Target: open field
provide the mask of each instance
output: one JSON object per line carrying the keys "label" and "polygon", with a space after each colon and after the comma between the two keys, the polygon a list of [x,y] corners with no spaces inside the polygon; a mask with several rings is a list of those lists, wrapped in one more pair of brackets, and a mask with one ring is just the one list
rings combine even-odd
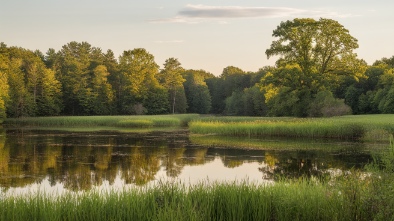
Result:
{"label": "open field", "polygon": [[354,115],[328,118],[279,118],[233,117],[199,118],[189,123],[189,128],[192,133],[197,134],[212,134],[226,136],[237,136],[258,137],[265,136],[288,137],[328,138],[342,139],[347,140],[380,140],[387,141],[389,135],[394,133],[394,115]]}

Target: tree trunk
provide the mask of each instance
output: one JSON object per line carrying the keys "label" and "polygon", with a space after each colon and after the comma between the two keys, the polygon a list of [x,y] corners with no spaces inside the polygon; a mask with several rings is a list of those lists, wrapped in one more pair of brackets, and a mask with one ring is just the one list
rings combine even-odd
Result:
{"label": "tree trunk", "polygon": [[175,112],[175,108],[176,94],[176,89],[174,89],[173,98],[172,113],[173,115]]}

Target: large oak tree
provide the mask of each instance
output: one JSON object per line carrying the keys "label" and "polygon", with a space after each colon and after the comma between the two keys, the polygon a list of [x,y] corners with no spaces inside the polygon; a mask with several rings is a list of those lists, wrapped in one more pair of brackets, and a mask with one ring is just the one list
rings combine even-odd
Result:
{"label": "large oak tree", "polygon": [[336,21],[331,19],[323,19],[316,20],[309,18],[298,18],[282,22],[273,32],[273,37],[277,38],[266,51],[267,57],[280,56],[276,63],[277,69],[267,74],[262,80],[262,88],[266,93],[267,101],[281,95],[279,93],[286,91],[294,95],[294,106],[302,107],[300,110],[292,112],[302,116],[306,114],[305,103],[304,101],[313,99],[318,92],[326,90],[333,91],[337,88],[344,79],[350,77],[357,80],[364,77],[364,72],[366,68],[366,63],[362,60],[358,59],[354,51],[358,46],[357,39],[350,35],[349,31]]}
{"label": "large oak tree", "polygon": [[309,18],[297,18],[291,21],[282,22],[273,32],[273,37],[277,38],[266,51],[267,58],[277,55],[281,56],[277,62],[277,66],[282,67],[289,65],[298,65],[304,77],[300,78],[299,86],[306,86],[311,89],[316,91],[323,87],[329,89],[338,84],[342,76],[351,76],[355,78],[360,78],[365,70],[365,62],[358,59],[354,51],[358,46],[357,39],[350,35],[349,31],[335,20],[321,18],[319,21]]}

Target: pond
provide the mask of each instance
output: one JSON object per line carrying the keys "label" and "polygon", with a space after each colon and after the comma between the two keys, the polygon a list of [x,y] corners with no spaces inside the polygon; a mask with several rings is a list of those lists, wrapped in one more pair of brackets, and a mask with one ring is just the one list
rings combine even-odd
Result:
{"label": "pond", "polygon": [[181,182],[187,184],[194,184],[200,182],[225,182],[244,181],[262,183],[268,183],[275,182],[279,175],[288,177],[319,176],[352,168],[361,168],[367,163],[371,161],[373,152],[385,147],[385,145],[374,145],[361,143],[320,140],[289,140],[268,138],[230,138],[190,135],[187,130],[165,131],[156,131],[140,133],[134,132],[101,131],[93,132],[73,132],[50,130],[0,129],[0,194],[11,195],[41,191],[51,193],[69,191],[82,191],[96,188],[101,189],[123,188],[137,186],[144,186],[161,182]]}

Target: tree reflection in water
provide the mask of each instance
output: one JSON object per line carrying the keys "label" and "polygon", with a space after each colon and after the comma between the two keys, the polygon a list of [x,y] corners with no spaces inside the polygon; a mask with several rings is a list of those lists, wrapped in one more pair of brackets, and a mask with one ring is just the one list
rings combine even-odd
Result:
{"label": "tree reflection in water", "polygon": [[164,132],[154,132],[142,134],[134,133],[105,132],[87,133],[21,130],[5,130],[0,128],[0,187],[4,188],[19,187],[41,182],[46,178],[52,186],[61,183],[69,190],[87,190],[107,182],[111,185],[115,183],[119,176],[125,184],[144,185],[156,179],[161,170],[169,178],[176,178],[181,175],[185,167],[199,167],[220,159],[223,168],[239,168],[246,164],[257,163],[255,170],[261,174],[262,179],[275,180],[278,174],[291,178],[296,178],[302,176],[322,176],[328,168],[344,169],[356,166],[360,167],[370,160],[370,154],[363,150],[364,146],[346,150],[343,155],[340,149],[326,150],[292,150],[282,151],[270,149],[257,150],[258,148],[241,149],[239,145],[244,145],[248,147],[262,144],[255,140],[234,141],[234,147],[226,138],[226,145],[233,148],[227,148],[223,145],[211,146],[206,143],[219,143],[211,138],[191,139],[186,131]]}

